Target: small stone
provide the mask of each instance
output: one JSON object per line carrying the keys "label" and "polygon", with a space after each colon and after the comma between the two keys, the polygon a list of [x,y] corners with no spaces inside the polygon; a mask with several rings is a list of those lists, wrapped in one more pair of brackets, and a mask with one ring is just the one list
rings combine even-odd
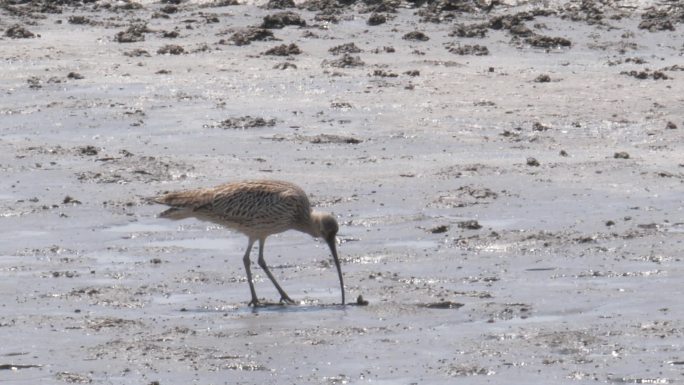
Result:
{"label": "small stone", "polygon": [[367,25],[372,26],[374,26],[382,24],[386,22],[387,20],[386,16],[382,14],[374,13],[368,18],[367,23]]}
{"label": "small stone", "polygon": [[402,39],[412,41],[428,41],[429,37],[424,33],[419,31],[414,31],[412,32],[406,33],[402,38]]}
{"label": "small stone", "polygon": [[81,204],[82,202],[68,195],[63,199],[63,204]]}
{"label": "small stone", "polygon": [[5,36],[15,39],[24,38],[34,38],[36,35],[25,28],[19,24],[15,24],[7,29],[5,32]]}
{"label": "small stone", "polygon": [[614,154],[614,158],[617,159],[629,159],[630,157],[630,156],[627,152],[621,151],[623,152],[617,152]]}
{"label": "small stone", "polygon": [[444,225],[440,225],[428,230],[432,233],[435,234],[444,233],[448,231],[449,227],[450,226]]}
{"label": "small stone", "polygon": [[161,54],[163,55],[167,54],[174,55],[179,55],[185,53],[185,52],[184,48],[178,45],[175,45],[171,44],[169,45],[165,45],[160,48],[157,50],[157,54]]}
{"label": "small stone", "polygon": [[458,227],[462,229],[475,230],[481,229],[482,227],[477,220],[467,220],[467,221],[463,221],[458,223]]}
{"label": "small stone", "polygon": [[532,127],[533,131],[539,131],[541,132],[549,130],[551,127],[545,125],[539,122],[535,122]]}
{"label": "small stone", "polygon": [[282,12],[265,16],[262,23],[261,28],[272,29],[281,29],[287,26],[293,25],[303,27],[307,25],[304,19],[302,19],[300,15],[294,12],[288,11]]}
{"label": "small stone", "polygon": [[546,74],[542,74],[536,77],[534,81],[538,83],[543,83],[550,82],[551,80],[550,76]]}
{"label": "small stone", "polygon": [[302,53],[301,49],[296,45],[296,44],[292,43],[288,45],[284,44],[272,48],[264,52],[265,55],[280,56],[298,55]]}
{"label": "small stone", "polygon": [[536,167],[540,166],[540,164],[538,160],[536,158],[532,157],[528,157],[526,161],[526,164],[529,166]]}
{"label": "small stone", "polygon": [[665,128],[668,129],[676,129],[678,128],[676,124],[674,122],[670,121],[668,121]]}

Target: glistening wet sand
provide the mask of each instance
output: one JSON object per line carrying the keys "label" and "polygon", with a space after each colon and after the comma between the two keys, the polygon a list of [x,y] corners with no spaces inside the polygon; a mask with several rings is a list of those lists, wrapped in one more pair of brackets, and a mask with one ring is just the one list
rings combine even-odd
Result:
{"label": "glistening wet sand", "polygon": [[[449,9],[443,1],[419,7],[358,4],[336,10],[323,5],[282,10],[246,5],[201,7],[194,3],[130,5],[98,2],[77,7],[5,4],[0,12],[2,68],[0,72],[0,185],[0,380],[10,383],[197,384],[486,383],[678,383],[682,382],[684,221],[682,217],[684,54],[681,8],[630,7],[636,2],[553,2],[494,7],[489,14],[465,0],[470,9]],[[339,283],[326,245],[293,231],[268,239],[266,249],[271,270],[298,306],[251,309],[242,259],[245,237],[198,221],[168,222],[154,216],[161,210],[143,199],[163,192],[253,178],[276,178],[295,182],[310,194],[313,205],[336,214],[341,226],[339,251],[349,300],[364,296],[369,306],[339,306]],[[279,296],[259,267],[253,267],[258,295],[276,303]],[[307,24],[272,28],[284,21]],[[288,10],[297,15],[270,17]]]}

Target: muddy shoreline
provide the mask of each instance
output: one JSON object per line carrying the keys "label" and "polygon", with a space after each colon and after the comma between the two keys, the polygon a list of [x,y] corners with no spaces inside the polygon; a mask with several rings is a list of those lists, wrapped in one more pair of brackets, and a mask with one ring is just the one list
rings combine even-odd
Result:
{"label": "muddy shoreline", "polygon": [[[684,8],[675,2],[603,1],[476,2],[467,0],[338,2],[273,0],[253,5],[227,1],[202,2],[8,1],[0,2],[0,50],[3,59],[0,100],[0,234],[0,380],[12,384],[96,383],[101,384],[218,384],[505,383],[681,383],[684,372],[684,311],[681,306],[684,270],[684,156]],[[245,237],[198,221],[169,222],[155,216],[164,210],[145,199],[164,191],[205,186],[248,178],[285,179],[303,186],[316,207],[335,213],[341,226],[339,251],[349,300],[362,296],[367,306],[340,306],[337,276],[325,244],[293,231],[268,239],[266,261],[297,305],[251,308],[242,259]],[[265,302],[276,302],[279,296],[255,262],[256,291]]]}

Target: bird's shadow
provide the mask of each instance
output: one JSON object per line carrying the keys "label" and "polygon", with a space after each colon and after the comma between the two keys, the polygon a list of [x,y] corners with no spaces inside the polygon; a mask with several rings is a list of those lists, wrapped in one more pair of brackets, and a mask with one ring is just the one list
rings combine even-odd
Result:
{"label": "bird's shadow", "polygon": [[356,304],[284,304],[277,302],[263,302],[256,306],[242,306],[229,309],[221,308],[207,308],[205,307],[192,309],[186,308],[179,309],[181,312],[194,313],[297,313],[314,312],[330,310],[345,310],[358,305]]}

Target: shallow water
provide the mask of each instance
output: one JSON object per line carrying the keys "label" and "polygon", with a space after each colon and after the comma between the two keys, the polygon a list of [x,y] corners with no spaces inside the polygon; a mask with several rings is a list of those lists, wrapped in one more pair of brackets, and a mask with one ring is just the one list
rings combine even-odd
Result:
{"label": "shallow water", "polygon": [[[673,31],[650,32],[638,28],[641,14],[600,4],[606,25],[561,16],[538,16],[523,23],[535,33],[570,38],[572,48],[532,48],[505,30],[488,30],[485,38],[461,38],[450,35],[456,23],[471,24],[542,6],[534,2],[514,7],[495,7],[492,13],[458,13],[442,23],[420,23],[415,9],[400,8],[384,25],[367,26],[368,13],[345,9],[335,24],[316,17],[317,12],[295,9],[309,25],[272,30],[278,41],[256,41],[244,46],[219,43],[240,27],[260,24],[264,16],[278,11],[248,6],[198,8],[193,2],[180,4],[177,13],[165,14],[161,4],[145,3],[147,8],[131,11],[65,7],[62,14],[39,14],[45,18],[11,15],[2,8],[3,32],[14,21],[42,36],[32,39],[4,39],[0,51],[7,60],[0,76],[1,153],[0,242],[0,383],[202,384],[484,383],[681,383],[684,318],[681,302],[684,242],[681,219],[683,72],[665,67],[681,64],[682,24]],[[242,260],[247,238],[216,226],[191,220],[174,222],[155,217],[164,209],[145,200],[165,191],[206,186],[247,178],[282,178],[301,184],[319,209],[333,212],[341,223],[339,246],[348,306],[340,305],[339,283],[326,244],[292,231],[268,238],[264,253],[274,275],[297,305],[277,305],[279,295],[261,269],[253,262],[257,295],[270,306],[252,308]],[[363,67],[331,67],[331,48],[351,41],[359,47]],[[144,41],[124,44],[113,39],[135,19],[148,23]],[[221,121],[248,116],[276,120],[273,127],[221,128]],[[487,45],[488,56],[456,55],[445,49],[449,43]],[[295,42],[304,53],[286,58],[264,55],[267,48]],[[666,72],[670,80],[637,79],[620,72],[646,69]],[[163,44],[182,44],[185,55],[157,55]],[[419,30],[430,36],[428,41],[404,40],[404,34]],[[69,16],[90,17],[92,24],[71,24]],[[125,56],[135,48],[146,49],[151,56]],[[335,135],[339,142],[319,143],[320,134]],[[281,62],[296,64],[297,69],[273,69]],[[180,32],[176,39],[162,37],[163,30]],[[614,158],[621,150],[629,153],[629,159]],[[459,225],[473,219],[481,228]],[[68,72],[79,72],[84,79],[68,78]],[[353,305],[361,294],[368,306]],[[534,81],[546,73],[551,82]]]}

